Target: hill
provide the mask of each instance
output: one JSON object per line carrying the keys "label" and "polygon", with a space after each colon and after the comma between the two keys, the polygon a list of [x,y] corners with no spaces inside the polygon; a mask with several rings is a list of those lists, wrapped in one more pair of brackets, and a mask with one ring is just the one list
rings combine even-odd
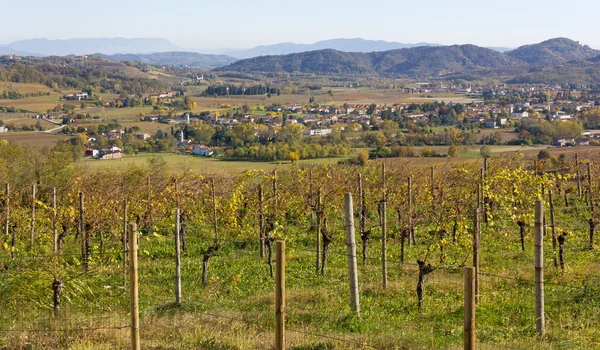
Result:
{"label": "hill", "polygon": [[516,76],[506,82],[508,83],[523,84],[536,84],[567,85],[574,85],[576,86],[600,83],[600,60],[593,58],[594,59],[579,61],[573,61],[560,65],[550,65],[533,68],[527,73]]}
{"label": "hill", "polygon": [[381,52],[363,53],[349,53],[330,49],[278,56],[266,56],[242,60],[225,67],[218,68],[219,71],[258,72],[265,73],[295,73],[334,74],[373,74],[385,76],[424,76],[457,73],[467,70],[477,70],[506,69],[520,66],[522,63],[496,51],[472,45],[457,45],[453,46],[425,47],[408,48]]}
{"label": "hill", "polygon": [[90,54],[99,52],[108,55],[120,53],[145,53],[175,51],[179,49],[169,41],[165,39],[155,38],[87,38],[81,39],[51,40],[43,38],[39,39],[32,39],[13,42],[7,46],[14,50],[28,52],[36,52],[42,55],[49,56],[60,56]]}
{"label": "hill", "polygon": [[139,64],[126,64],[118,62],[114,62],[91,56],[86,59],[82,59],[78,57],[49,57],[43,58],[25,57],[15,60],[7,56],[0,56],[0,82],[27,83],[42,84],[56,91],[67,90],[76,90],[83,91],[95,87],[102,91],[110,91],[120,94],[138,94],[163,91],[170,87],[169,82],[161,80],[149,72],[149,67]]}
{"label": "hill", "polygon": [[560,64],[576,60],[583,60],[592,58],[600,55],[600,51],[592,49],[588,46],[582,45],[578,42],[565,38],[555,38],[536,44],[523,46],[506,53],[509,56],[530,64]]}
{"label": "hill", "polygon": [[146,54],[118,54],[112,55],[96,54],[96,55],[112,61],[135,61],[152,65],[168,65],[202,68],[214,68],[227,65],[237,61],[237,59],[224,55],[214,55],[202,54],[191,52],[185,52],[175,51],[173,52],[166,52]]}
{"label": "hill", "polygon": [[10,47],[6,46],[0,45],[0,56],[3,55],[9,55],[30,56],[43,56],[43,55],[36,53],[22,51],[16,50]]}
{"label": "hill", "polygon": [[276,55],[283,55],[287,54],[329,49],[346,52],[364,52],[387,51],[397,49],[424,46],[437,46],[437,44],[421,43],[409,44],[394,42],[390,42],[379,40],[368,40],[359,38],[349,39],[341,38],[321,41],[311,44],[281,43],[272,45],[262,45],[250,49],[231,51],[227,52],[228,55],[238,58],[249,58],[261,56]]}

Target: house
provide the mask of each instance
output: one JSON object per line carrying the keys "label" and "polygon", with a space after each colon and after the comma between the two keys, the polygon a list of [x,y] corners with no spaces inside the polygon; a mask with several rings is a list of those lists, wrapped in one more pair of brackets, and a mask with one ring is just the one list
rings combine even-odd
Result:
{"label": "house", "polygon": [[169,91],[162,93],[157,93],[151,94],[150,93],[149,98],[154,97],[160,100],[160,99],[171,98],[175,95],[173,91]]}
{"label": "house", "polygon": [[549,116],[549,117],[552,121],[555,120],[563,120],[561,121],[571,120],[572,118],[572,116],[561,111]]}
{"label": "house", "polygon": [[523,118],[528,118],[529,116],[529,112],[525,111],[521,112],[516,112],[510,113],[510,117],[518,119]]}
{"label": "house", "polygon": [[208,157],[213,155],[214,152],[208,147],[207,146],[195,144],[194,146],[193,144],[192,154],[197,155]]}
{"label": "house", "polygon": [[101,152],[99,152],[98,157],[98,159],[118,159],[123,157],[122,149],[116,146],[112,146],[110,145],[102,148]]}
{"label": "house", "polygon": [[102,149],[102,153],[109,153],[122,152],[122,149],[116,146],[108,145],[109,146],[104,146]]}
{"label": "house", "polygon": [[590,142],[589,138],[577,138],[575,141],[575,143],[579,146],[589,146]]}
{"label": "house", "polygon": [[98,157],[99,153],[100,152],[96,149],[93,149],[89,148],[91,149],[86,149],[85,154],[86,157],[94,157],[94,158]]}
{"label": "house", "polygon": [[150,134],[146,133],[135,133],[134,136],[137,139],[143,140],[144,141],[150,138],[151,136]]}
{"label": "house", "polygon": [[484,125],[484,128],[493,128],[491,129],[497,128],[496,121],[495,119],[487,119],[483,121]]}
{"label": "house", "polygon": [[[555,137],[553,140],[554,145],[558,147],[565,147],[572,146],[576,144],[575,138],[569,137]],[[588,143],[589,145],[589,140]]]}
{"label": "house", "polygon": [[324,136],[332,133],[332,129],[328,128],[329,129],[310,129],[305,131],[305,135],[310,136]]}
{"label": "house", "polygon": [[65,95],[63,98],[63,100],[75,100],[77,101],[86,99],[89,97],[87,92],[76,92],[76,93]]}
{"label": "house", "polygon": [[108,132],[106,136],[107,139],[120,139],[126,133],[122,130],[112,130]]}
{"label": "house", "polygon": [[306,125],[308,123],[317,123],[321,120],[319,118],[308,116],[309,117],[304,117],[300,119],[298,119],[298,122]]}
{"label": "house", "polygon": [[8,128],[4,127],[5,126],[0,126],[0,133],[3,133],[8,132]]}

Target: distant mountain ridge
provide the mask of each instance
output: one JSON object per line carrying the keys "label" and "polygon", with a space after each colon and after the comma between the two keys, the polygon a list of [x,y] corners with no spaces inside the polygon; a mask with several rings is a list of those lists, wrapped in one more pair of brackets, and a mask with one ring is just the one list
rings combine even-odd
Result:
{"label": "distant mountain ridge", "polygon": [[[248,73],[293,73],[316,74],[369,74],[390,77],[431,77],[454,76],[472,77],[481,76],[525,76],[529,70],[528,81],[543,80],[544,74],[532,74],[537,70],[557,64],[567,64],[563,70],[567,76],[574,77],[578,82],[586,81],[581,68],[591,66],[591,69],[600,69],[600,64],[592,65],[592,60],[600,56],[600,52],[569,39],[559,38],[548,40],[538,44],[523,46],[505,53],[473,45],[427,46],[368,53],[351,53],[334,50],[320,50],[286,55],[257,57],[238,61],[228,66],[217,68],[218,71],[236,71]],[[558,77],[552,77],[553,82]]]}
{"label": "distant mountain ridge", "polygon": [[261,56],[290,54],[327,49],[332,49],[347,52],[365,52],[387,51],[396,49],[417,47],[420,46],[440,46],[439,44],[423,43],[408,44],[396,42],[389,42],[381,40],[369,40],[358,38],[348,39],[340,38],[321,41],[311,44],[281,43],[270,45],[262,45],[249,49],[224,52],[228,55],[239,58],[249,58]]}
{"label": "distant mountain ridge", "polygon": [[147,64],[154,65],[162,65],[185,66],[199,68],[208,68],[210,69],[230,64],[238,60],[237,59],[224,55],[215,55],[203,54],[192,52],[186,52],[175,51],[171,52],[166,52],[146,54],[121,54],[107,55],[99,53],[94,55],[113,61],[136,61]]}
{"label": "distant mountain ridge", "polygon": [[40,39],[32,39],[12,42],[6,46],[14,50],[28,52],[36,52],[46,56],[60,56],[90,54],[100,52],[107,55],[122,53],[127,53],[144,54],[158,52],[178,51],[179,49],[168,40],[157,38],[97,38],[53,40],[42,38]]}
{"label": "distant mountain ridge", "polygon": [[10,55],[12,54],[22,56],[34,56],[38,57],[43,55],[37,53],[21,51],[15,49],[7,46],[1,45],[0,46],[0,55]]}

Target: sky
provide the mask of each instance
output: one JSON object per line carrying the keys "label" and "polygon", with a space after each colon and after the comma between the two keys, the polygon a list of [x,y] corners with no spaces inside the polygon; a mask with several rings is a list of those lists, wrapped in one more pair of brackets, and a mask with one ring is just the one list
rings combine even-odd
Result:
{"label": "sky", "polygon": [[138,1],[108,0],[96,1],[0,0],[0,8],[12,14],[2,16],[0,23],[0,45],[19,40],[37,38],[60,39],[78,38],[121,37],[133,38],[146,37],[167,38],[182,49],[246,48],[283,42],[307,43],[336,38],[359,38],[407,43],[425,42],[441,44],[472,44],[484,46],[516,47],[558,37],[567,37],[600,50],[599,23],[594,15],[600,11],[600,3],[596,0],[563,1],[521,0],[488,1],[476,0],[436,0],[420,1],[376,0],[365,1],[347,0],[243,0],[202,0]]}

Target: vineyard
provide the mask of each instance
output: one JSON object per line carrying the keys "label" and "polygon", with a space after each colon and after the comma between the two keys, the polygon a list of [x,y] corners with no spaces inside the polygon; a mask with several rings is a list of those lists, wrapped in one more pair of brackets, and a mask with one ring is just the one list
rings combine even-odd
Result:
{"label": "vineyard", "polygon": [[[132,223],[137,227],[140,335],[142,349],[267,349],[275,347],[275,241],[286,241],[286,336],[289,349],[368,349],[461,348],[463,343],[463,267],[477,266],[476,338],[480,348],[499,349],[600,348],[600,261],[594,233],[600,219],[597,197],[600,192],[600,159],[544,155],[531,160],[518,153],[464,164],[452,163],[430,167],[395,161],[371,161],[365,166],[334,165],[294,166],[272,172],[250,171],[235,176],[187,171],[171,174],[158,157],[144,166],[118,170],[90,170],[70,161],[68,152],[44,151],[32,156],[27,149],[1,145],[2,223],[0,266],[0,348],[13,349],[67,348],[74,349],[129,349],[131,340],[128,232]],[[537,200],[543,207],[543,243],[545,334],[536,329],[536,287],[534,269],[534,214]],[[353,308],[348,282],[344,196],[352,193],[356,234],[360,311]]]}

